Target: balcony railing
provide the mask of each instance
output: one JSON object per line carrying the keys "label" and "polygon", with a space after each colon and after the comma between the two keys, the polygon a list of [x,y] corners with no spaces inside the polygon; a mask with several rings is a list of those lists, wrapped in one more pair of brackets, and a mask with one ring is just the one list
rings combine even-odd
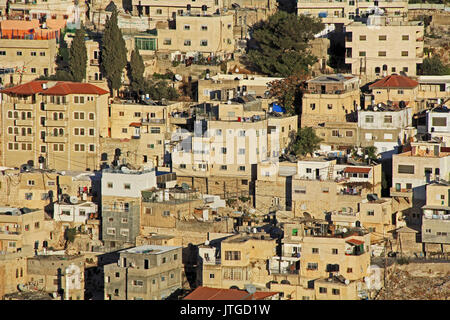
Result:
{"label": "balcony railing", "polygon": [[141,121],[142,124],[163,124],[165,123],[165,119],[148,118],[147,120],[147,118],[143,118]]}

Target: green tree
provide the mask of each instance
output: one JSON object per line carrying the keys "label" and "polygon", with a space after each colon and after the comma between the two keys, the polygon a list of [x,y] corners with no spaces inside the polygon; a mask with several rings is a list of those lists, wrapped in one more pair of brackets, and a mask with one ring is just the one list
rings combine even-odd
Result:
{"label": "green tree", "polygon": [[86,77],[87,55],[87,51],[85,43],[85,30],[83,26],[76,30],[75,35],[69,50],[69,69],[74,81],[80,82],[84,80]]}
{"label": "green tree", "polygon": [[421,69],[421,74],[424,75],[446,75],[450,74],[450,67],[443,64],[438,55],[434,55],[430,58],[425,58],[423,61]]}
{"label": "green tree", "polygon": [[163,80],[161,80],[157,82],[150,81],[146,82],[145,88],[145,92],[149,94],[151,99],[156,100],[166,99],[171,101],[176,100],[178,99],[179,95],[178,91],[174,88],[170,86],[169,86],[167,82]]}
{"label": "green tree", "polygon": [[69,242],[73,243],[74,242],[77,231],[76,228],[66,228],[64,232],[64,239]]}
{"label": "green tree", "polygon": [[301,113],[300,109],[302,96],[305,84],[306,77],[302,76],[291,76],[284,79],[279,80],[275,80],[269,83],[269,93],[271,98],[276,98],[278,103],[284,107],[289,115],[299,114]]}
{"label": "green tree", "polygon": [[144,76],[145,66],[142,57],[139,52],[139,50],[137,47],[132,51],[130,61],[128,65],[128,75],[131,83],[130,86],[132,92],[137,98],[141,92],[145,89],[145,81]]}
{"label": "green tree", "polygon": [[311,127],[306,127],[304,128],[299,128],[296,138],[291,144],[290,150],[296,155],[306,156],[308,154],[312,155],[315,150],[319,149],[320,143],[323,139],[319,138],[315,133],[314,129]]}
{"label": "green tree", "polygon": [[101,54],[101,64],[102,70],[108,80],[108,84],[114,96],[114,90],[118,91],[122,84],[122,73],[127,64],[127,52],[124,39],[123,38],[122,33],[118,26],[118,14],[117,9],[114,9],[110,18],[106,19],[105,28],[102,41]]}
{"label": "green tree", "polygon": [[279,11],[269,17],[268,21],[263,21],[255,25],[251,31],[251,36],[255,47],[249,48],[248,59],[253,66],[259,71],[270,76],[285,77],[309,73],[309,67],[317,61],[316,57],[312,55],[309,49],[309,41],[314,39],[314,35],[325,29],[319,18],[302,15],[298,16],[284,11]]}

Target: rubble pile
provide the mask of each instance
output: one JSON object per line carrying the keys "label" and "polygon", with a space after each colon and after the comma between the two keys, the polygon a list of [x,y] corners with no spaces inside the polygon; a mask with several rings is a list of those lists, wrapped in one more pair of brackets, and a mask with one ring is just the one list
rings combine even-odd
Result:
{"label": "rubble pile", "polygon": [[425,272],[409,272],[405,270],[396,270],[391,273],[385,286],[377,296],[377,300],[450,300],[450,271],[445,274],[432,272],[430,268],[428,276]]}

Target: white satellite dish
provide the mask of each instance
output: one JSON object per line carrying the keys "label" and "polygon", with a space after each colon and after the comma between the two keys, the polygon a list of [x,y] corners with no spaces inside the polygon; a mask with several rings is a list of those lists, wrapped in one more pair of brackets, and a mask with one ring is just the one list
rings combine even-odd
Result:
{"label": "white satellite dish", "polygon": [[204,244],[205,244],[207,247],[210,243],[207,239]]}
{"label": "white satellite dish", "polygon": [[182,81],[182,76],[178,74],[175,74],[174,78],[176,79],[174,80],[181,81]]}
{"label": "white satellite dish", "polygon": [[132,171],[130,169],[125,166],[122,166],[121,169],[122,172],[125,173],[129,173]]}
{"label": "white satellite dish", "polygon": [[358,112],[359,111],[361,110],[361,106],[358,105],[357,108]]}
{"label": "white satellite dish", "polygon": [[345,281],[346,286],[347,284],[348,286],[350,282],[347,278]]}
{"label": "white satellite dish", "polygon": [[347,228],[343,228],[343,232],[346,233],[348,231]]}
{"label": "white satellite dish", "polygon": [[71,196],[69,199],[70,203],[75,204],[77,204],[79,201],[78,197],[74,196]]}
{"label": "white satellite dish", "polygon": [[375,110],[373,111],[377,111],[378,109],[379,108],[375,106],[373,109]]}

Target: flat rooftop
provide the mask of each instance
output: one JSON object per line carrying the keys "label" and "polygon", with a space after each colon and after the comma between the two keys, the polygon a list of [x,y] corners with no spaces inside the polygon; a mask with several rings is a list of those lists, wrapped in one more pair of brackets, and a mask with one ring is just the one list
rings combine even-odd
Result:
{"label": "flat rooftop", "polygon": [[174,250],[181,248],[183,247],[179,246],[168,246],[148,245],[144,245],[142,246],[136,247],[119,251],[122,252],[126,253],[145,254],[161,254]]}

